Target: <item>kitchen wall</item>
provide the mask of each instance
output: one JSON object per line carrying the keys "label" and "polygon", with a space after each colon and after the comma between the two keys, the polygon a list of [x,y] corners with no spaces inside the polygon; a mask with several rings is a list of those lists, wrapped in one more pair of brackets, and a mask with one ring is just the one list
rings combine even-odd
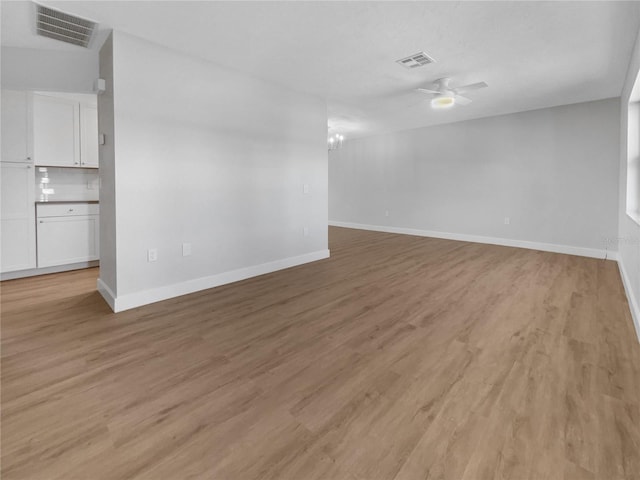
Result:
{"label": "kitchen wall", "polygon": [[81,51],[73,52],[53,50],[23,48],[2,46],[1,51],[1,77],[2,87],[6,89],[27,90],[40,90],[64,92],[85,93],[93,93],[93,84],[98,75],[98,54],[94,51]]}
{"label": "kitchen wall", "polygon": [[[101,166],[111,164],[103,178],[103,185],[114,177],[114,200],[101,197],[101,230],[116,236],[116,280],[100,277],[99,290],[117,311],[328,256],[327,227],[327,192],[326,105],[321,99],[302,94],[178,53],[124,33],[113,31],[113,136],[101,153]],[[157,249],[158,261],[147,262],[148,249]],[[192,255],[182,256],[182,243],[190,243]],[[110,119],[101,116],[101,131]],[[304,184],[309,185],[309,194],[302,193]],[[309,236],[302,235],[306,226]]]}
{"label": "kitchen wall", "polygon": [[347,141],[343,149],[329,152],[329,220],[344,225],[362,224],[383,229],[413,229],[417,233],[486,242],[526,246],[586,255],[601,256],[616,249],[618,188],[619,128],[619,99],[604,100],[442,125]]}
{"label": "kitchen wall", "polygon": [[[629,156],[632,150],[628,148],[630,144],[638,145],[638,138],[640,131],[636,123],[634,130],[629,130],[629,103],[634,85],[640,73],[640,34],[636,42],[621,97],[620,124],[621,122],[620,138],[619,181],[620,185],[619,206],[619,233],[618,237],[619,259],[620,268],[634,320],[636,332],[640,341],[640,225],[627,214],[627,167]],[[632,99],[640,102],[640,95]],[[630,135],[636,135],[635,139]]]}

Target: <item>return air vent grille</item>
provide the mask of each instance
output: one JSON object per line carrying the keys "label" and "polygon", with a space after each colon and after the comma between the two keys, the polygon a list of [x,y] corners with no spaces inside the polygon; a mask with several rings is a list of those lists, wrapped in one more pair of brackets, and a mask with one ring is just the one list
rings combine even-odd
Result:
{"label": "return air vent grille", "polygon": [[47,37],[64,42],[84,47],[88,47],[90,41],[96,26],[96,23],[74,16],[40,5],[36,5],[37,9],[37,21],[36,25],[38,35]]}
{"label": "return air vent grille", "polygon": [[435,60],[424,52],[420,52],[411,56],[395,61],[399,64],[409,69],[417,68],[435,62]]}

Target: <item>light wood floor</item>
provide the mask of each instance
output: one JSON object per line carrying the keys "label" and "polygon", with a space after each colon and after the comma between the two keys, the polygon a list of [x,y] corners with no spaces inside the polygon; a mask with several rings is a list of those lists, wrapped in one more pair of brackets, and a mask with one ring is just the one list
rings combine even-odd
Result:
{"label": "light wood floor", "polygon": [[302,480],[325,479],[603,479],[640,479],[640,351],[615,262],[479,244],[332,228],[330,234],[331,259],[113,315],[95,291],[96,269],[2,283],[2,479],[187,479],[245,480],[260,478]]}

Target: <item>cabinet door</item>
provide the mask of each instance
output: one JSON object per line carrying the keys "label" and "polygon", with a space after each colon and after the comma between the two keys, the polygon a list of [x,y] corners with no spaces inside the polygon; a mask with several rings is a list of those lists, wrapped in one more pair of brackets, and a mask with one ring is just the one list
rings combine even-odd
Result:
{"label": "cabinet door", "polygon": [[13,163],[1,162],[0,167],[1,182],[0,237],[1,242],[0,255],[0,269],[3,273],[12,271],[36,268],[35,201],[34,197],[35,179],[34,168],[30,165],[22,163]]}
{"label": "cabinet door", "polygon": [[99,216],[95,215],[85,216],[49,217],[38,219],[37,227],[38,245],[38,268],[98,260],[99,256],[98,233],[98,222]]}
{"label": "cabinet door", "polygon": [[80,166],[79,109],[79,102],[68,99],[52,97],[44,95],[34,94],[33,99],[33,129],[34,159],[36,165],[51,166]]}
{"label": "cabinet door", "polygon": [[98,168],[98,124],[97,107],[81,104],[80,111],[81,133],[81,166]]}
{"label": "cabinet door", "polygon": [[30,162],[29,141],[29,98],[27,92],[23,91],[6,90],[2,90],[1,95],[1,101],[2,105],[1,112],[1,151],[0,160],[3,162]]}

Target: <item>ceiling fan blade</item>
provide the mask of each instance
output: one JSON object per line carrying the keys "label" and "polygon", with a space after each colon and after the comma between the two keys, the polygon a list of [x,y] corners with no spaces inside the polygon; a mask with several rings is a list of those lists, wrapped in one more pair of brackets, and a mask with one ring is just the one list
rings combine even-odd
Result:
{"label": "ceiling fan blade", "polygon": [[422,88],[417,88],[416,90],[421,92],[424,93],[433,94],[437,94],[441,93],[439,91]]}
{"label": "ceiling fan blade", "polygon": [[473,101],[472,100],[466,97],[460,95],[456,95],[455,98],[455,103],[464,106],[469,104]]}
{"label": "ceiling fan blade", "polygon": [[488,87],[488,85],[484,82],[479,82],[477,83],[471,84],[454,88],[453,90],[457,93],[464,93]]}

